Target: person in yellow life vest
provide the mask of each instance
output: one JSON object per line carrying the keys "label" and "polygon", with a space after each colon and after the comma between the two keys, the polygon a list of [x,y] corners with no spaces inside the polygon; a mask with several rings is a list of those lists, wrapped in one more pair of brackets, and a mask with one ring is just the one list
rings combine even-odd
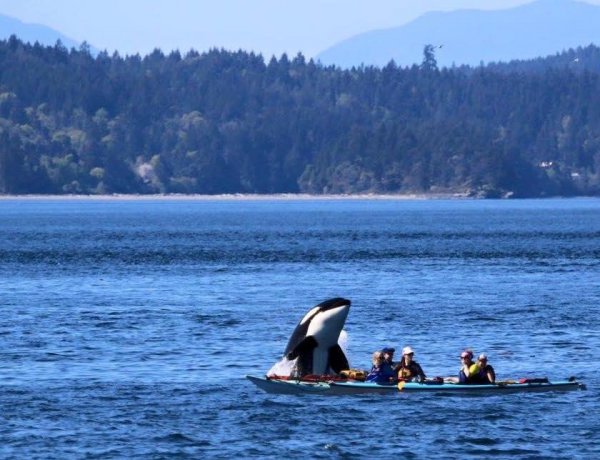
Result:
{"label": "person in yellow life vest", "polygon": [[413,360],[414,352],[410,346],[405,346],[402,351],[402,358],[396,368],[398,372],[398,381],[425,381],[426,376],[419,363]]}
{"label": "person in yellow life vest", "polygon": [[488,362],[487,356],[485,353],[481,353],[478,358],[478,362],[471,366],[470,372],[474,379],[480,384],[491,384],[495,383],[495,378],[496,378],[494,369]]}
{"label": "person in yellow life vest", "polygon": [[495,383],[495,372],[492,366],[487,363],[487,355],[484,353],[480,354],[477,362],[473,362],[473,352],[470,350],[466,350],[461,353],[461,360],[462,364],[459,373],[459,383],[464,384],[491,384]]}
{"label": "person in yellow life vest", "polygon": [[473,352],[470,350],[465,350],[460,354],[461,363],[461,367],[459,370],[458,382],[461,384],[473,384],[478,383],[475,377],[479,371],[478,367],[473,361]]}

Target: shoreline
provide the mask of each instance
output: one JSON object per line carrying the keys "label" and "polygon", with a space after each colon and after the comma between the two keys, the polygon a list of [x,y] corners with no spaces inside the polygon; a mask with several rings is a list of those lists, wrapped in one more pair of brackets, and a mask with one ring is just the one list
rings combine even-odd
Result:
{"label": "shoreline", "polygon": [[407,200],[465,200],[478,199],[458,193],[438,194],[328,194],[321,195],[303,194],[291,194],[222,194],[214,195],[192,194],[153,194],[149,195],[133,194],[87,195],[39,195],[35,194],[13,195],[0,195],[0,201],[20,200],[43,201],[295,201],[374,200],[402,201]]}
{"label": "shoreline", "polygon": [[490,200],[515,200],[530,199],[534,200],[589,199],[600,198],[592,196],[575,196],[571,197],[561,196],[530,198],[486,198],[475,196],[469,196],[464,193],[399,194],[304,194],[285,193],[281,194],[218,194],[214,195],[196,194],[121,194],[87,195],[82,194],[64,195],[21,194],[15,195],[0,195],[0,202],[21,200],[26,201],[354,201],[418,201],[441,200],[465,200],[469,201]]}

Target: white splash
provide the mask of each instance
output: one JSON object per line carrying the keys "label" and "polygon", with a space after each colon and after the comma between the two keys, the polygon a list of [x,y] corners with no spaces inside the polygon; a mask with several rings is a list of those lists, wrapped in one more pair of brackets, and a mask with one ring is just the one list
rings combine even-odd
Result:
{"label": "white splash", "polygon": [[[349,356],[348,349],[350,341],[350,338],[347,332],[343,329],[341,331],[338,339],[338,343],[349,361]],[[350,361],[348,365],[351,369],[351,366]]]}
{"label": "white splash", "polygon": [[280,361],[275,363],[267,373],[267,376],[272,376],[276,375],[283,376],[289,376],[296,365],[297,359],[291,361],[284,357]]}
{"label": "white splash", "polygon": [[347,349],[349,341],[349,337],[347,333],[343,328],[341,331],[338,339],[338,343],[346,355],[347,355]]}
{"label": "white splash", "polygon": [[[268,376],[287,376],[291,375],[297,363],[297,359],[291,361],[284,357],[280,361],[276,362],[266,374]],[[343,329],[340,333],[338,340],[338,343],[346,355],[347,357],[347,350],[349,339],[347,332]]]}

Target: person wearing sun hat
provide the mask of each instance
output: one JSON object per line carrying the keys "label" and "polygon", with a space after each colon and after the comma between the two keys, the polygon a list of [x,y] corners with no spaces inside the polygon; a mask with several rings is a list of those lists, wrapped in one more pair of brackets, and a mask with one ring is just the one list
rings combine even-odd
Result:
{"label": "person wearing sun hat", "polygon": [[474,377],[479,384],[491,384],[495,383],[495,372],[493,367],[488,363],[488,359],[486,353],[481,353],[478,358],[477,363],[470,367],[476,366],[476,368],[472,369],[472,373],[475,373]]}
{"label": "person wearing sun hat", "polygon": [[414,355],[414,350],[409,346],[405,346],[402,351],[402,358],[397,366],[398,378],[399,381],[425,381],[426,376],[419,363],[413,359]]}
{"label": "person wearing sun hat", "polygon": [[461,367],[459,371],[458,383],[465,384],[491,384],[495,383],[495,372],[492,366],[487,363],[487,356],[484,352],[480,354],[477,361],[473,363],[473,354],[472,350],[468,349],[462,352],[460,356],[461,362]]}

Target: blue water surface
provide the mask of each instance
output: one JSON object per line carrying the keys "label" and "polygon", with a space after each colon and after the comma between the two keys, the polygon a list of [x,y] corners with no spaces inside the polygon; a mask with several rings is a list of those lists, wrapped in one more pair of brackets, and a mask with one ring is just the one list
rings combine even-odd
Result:
{"label": "blue water surface", "polygon": [[[600,360],[600,199],[496,201],[444,200],[132,200],[7,198],[0,200],[0,458],[357,458],[439,456],[443,458],[597,458],[600,454]],[[262,375],[279,359],[296,324],[313,305],[337,295],[353,300],[346,326],[348,356],[353,367],[369,367],[370,353],[383,346],[411,346],[428,376],[456,375],[459,352],[466,347],[487,353],[500,379],[542,375],[558,381],[573,375],[587,384],[587,391],[467,397],[405,394],[332,397],[271,395],[262,393],[243,377],[247,374]]]}

